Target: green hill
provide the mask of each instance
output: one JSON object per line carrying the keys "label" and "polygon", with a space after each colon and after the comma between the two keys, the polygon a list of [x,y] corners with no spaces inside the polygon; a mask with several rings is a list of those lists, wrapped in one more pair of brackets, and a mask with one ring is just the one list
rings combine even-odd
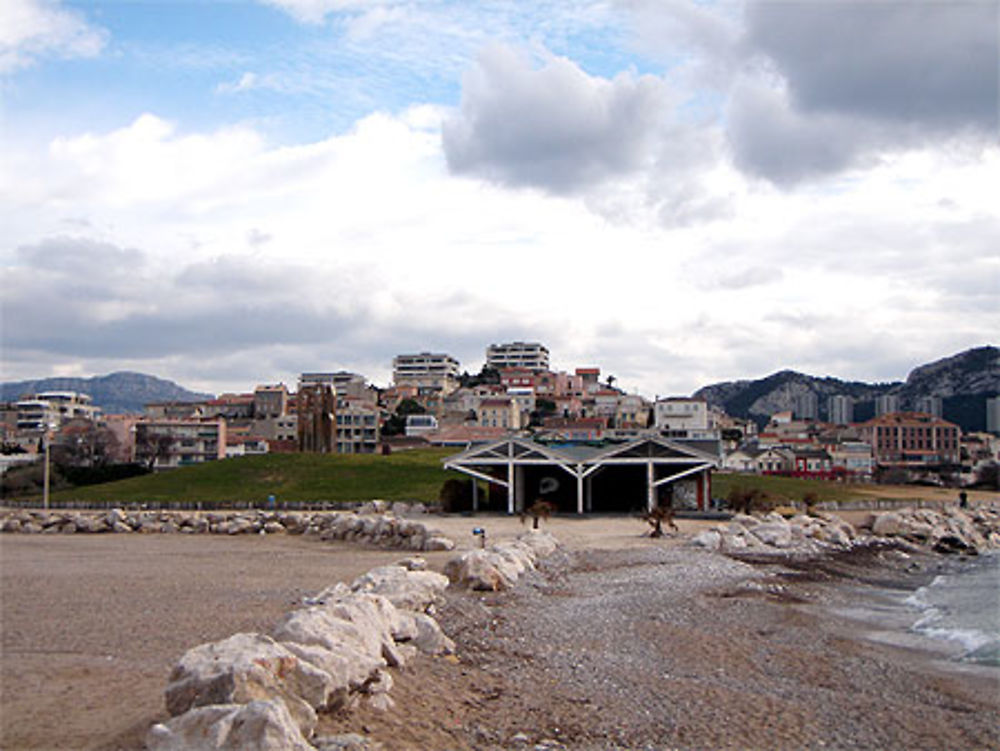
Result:
{"label": "green hill", "polygon": [[274,494],[279,502],[348,502],[374,499],[420,501],[424,502],[437,501],[444,480],[459,474],[443,471],[441,459],[457,452],[453,449],[428,449],[400,452],[389,456],[363,455],[272,454],[217,461],[109,483],[64,490],[52,495],[54,501],[167,504],[227,503],[265,505],[268,495]]}

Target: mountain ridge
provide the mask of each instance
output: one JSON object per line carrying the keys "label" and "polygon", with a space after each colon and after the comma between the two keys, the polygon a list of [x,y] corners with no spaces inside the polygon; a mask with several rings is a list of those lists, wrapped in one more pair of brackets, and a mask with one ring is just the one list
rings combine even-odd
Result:
{"label": "mountain ridge", "polygon": [[724,409],[729,415],[763,423],[775,412],[795,410],[798,400],[809,393],[816,394],[820,419],[827,418],[827,398],[836,395],[850,396],[854,401],[854,421],[862,421],[874,415],[874,402],[881,395],[899,396],[900,409],[913,410],[921,397],[941,397],[944,418],[960,425],[964,431],[980,431],[985,429],[985,399],[1000,394],[1000,349],[991,344],[967,350],[914,368],[904,381],[873,383],[846,381],[830,376],[818,377],[785,369],[761,378],[719,382],[701,388],[692,395]]}
{"label": "mountain ridge", "polygon": [[130,371],[117,371],[109,374],[87,378],[75,377],[53,377],[4,383],[0,384],[0,401],[16,401],[26,394],[50,391],[73,391],[88,394],[92,399],[93,404],[101,408],[105,414],[124,413],[142,413],[146,403],[165,401],[196,401],[213,398],[212,394],[191,391],[169,380],[146,374]]}

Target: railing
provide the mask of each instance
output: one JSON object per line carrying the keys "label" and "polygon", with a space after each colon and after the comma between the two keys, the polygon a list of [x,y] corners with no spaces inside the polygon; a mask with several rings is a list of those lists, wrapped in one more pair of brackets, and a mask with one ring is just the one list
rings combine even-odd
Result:
{"label": "railing", "polygon": [[[272,508],[266,500],[254,501],[139,501],[127,502],[107,500],[106,501],[53,500],[49,504],[49,509],[90,510],[108,510],[114,508],[133,511],[145,510],[196,511],[235,510],[256,510],[325,511],[350,509],[357,506],[358,502],[313,500],[309,501],[277,501]],[[42,502],[38,499],[4,499],[0,504],[0,508],[42,509]]]}

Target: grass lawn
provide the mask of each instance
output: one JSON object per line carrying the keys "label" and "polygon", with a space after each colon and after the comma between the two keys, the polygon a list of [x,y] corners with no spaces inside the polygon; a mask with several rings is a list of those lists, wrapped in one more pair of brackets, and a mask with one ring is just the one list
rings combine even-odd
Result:
{"label": "grass lawn", "polygon": [[399,452],[388,456],[374,455],[357,455],[275,454],[227,459],[114,482],[59,491],[52,496],[54,501],[89,501],[101,503],[217,503],[224,502],[247,503],[264,506],[271,493],[280,501],[321,501],[348,502],[374,499],[436,502],[445,479],[461,475],[443,470],[441,459],[455,453],[456,449],[428,449]]}
{"label": "grass lawn", "polygon": [[712,496],[725,499],[734,487],[749,489],[759,489],[767,493],[770,498],[779,501],[802,501],[806,493],[813,493],[819,502],[853,500],[870,497],[870,493],[865,493],[859,486],[820,480],[775,476],[764,476],[729,473],[714,473],[712,479]]}

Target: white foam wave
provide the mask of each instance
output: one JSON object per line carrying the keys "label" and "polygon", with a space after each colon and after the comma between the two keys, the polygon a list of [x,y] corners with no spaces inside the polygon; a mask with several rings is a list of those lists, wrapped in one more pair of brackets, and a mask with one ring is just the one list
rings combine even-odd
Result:
{"label": "white foam wave", "polygon": [[922,634],[935,639],[957,642],[965,649],[966,653],[972,652],[995,641],[995,637],[981,631],[972,629],[924,628],[914,627],[914,630]]}

